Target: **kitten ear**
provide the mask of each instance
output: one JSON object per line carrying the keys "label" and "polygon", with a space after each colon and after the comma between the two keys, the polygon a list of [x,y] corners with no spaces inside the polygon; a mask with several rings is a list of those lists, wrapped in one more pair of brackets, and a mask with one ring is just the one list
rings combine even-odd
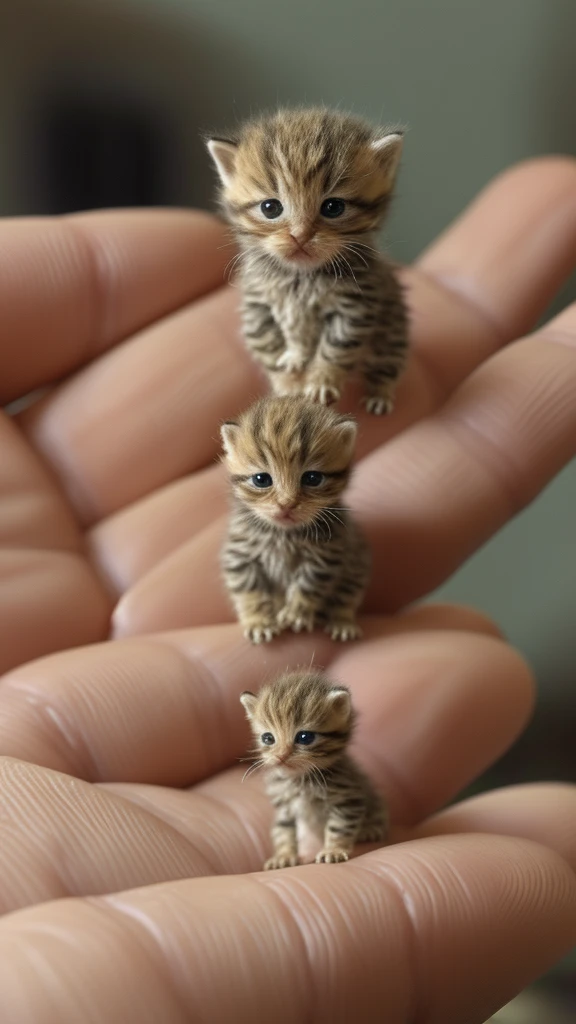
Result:
{"label": "kitten ear", "polygon": [[352,708],[350,692],[346,688],[340,687],[335,687],[328,692],[327,698],[331,706],[333,713],[336,717],[340,726],[345,726],[349,725],[352,715]]}
{"label": "kitten ear", "polygon": [[385,175],[388,187],[392,186],[396,176],[402,153],[403,145],[403,136],[397,132],[388,134],[371,142],[371,148],[378,156],[380,165]]}
{"label": "kitten ear", "polygon": [[258,697],[249,691],[245,691],[240,696],[240,701],[245,709],[248,719],[251,720]]}
{"label": "kitten ear", "polygon": [[358,426],[356,421],[351,418],[343,418],[334,426],[334,432],[338,440],[342,454],[349,463],[353,456],[356,442]]}
{"label": "kitten ear", "polygon": [[226,186],[230,184],[235,174],[235,170],[237,154],[237,145],[229,141],[218,139],[210,139],[207,143],[207,147],[216,167],[222,183]]}
{"label": "kitten ear", "polygon": [[220,428],[220,433],[222,442],[226,455],[232,455],[235,450],[235,444],[239,428],[239,424],[235,422],[224,422]]}

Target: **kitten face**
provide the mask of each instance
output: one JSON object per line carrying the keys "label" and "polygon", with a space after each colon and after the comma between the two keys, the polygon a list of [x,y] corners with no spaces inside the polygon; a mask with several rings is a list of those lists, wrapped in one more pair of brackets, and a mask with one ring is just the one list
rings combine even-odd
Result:
{"label": "kitten face", "polygon": [[241,701],[245,709],[255,740],[255,751],[268,767],[280,767],[283,772],[296,775],[308,774],[316,768],[327,768],[343,751],[349,741],[354,720],[349,691],[345,687],[334,684],[320,674],[293,672],[284,675],[263,687],[257,695],[248,692],[241,695]]}
{"label": "kitten face", "polygon": [[380,227],[392,191],[402,148],[402,136],[397,132],[378,131],[359,119],[324,109],[279,111],[279,113],[246,124],[235,141],[211,140],[208,145],[222,181],[222,197],[229,218],[245,246],[284,264],[305,271],[334,262],[335,268],[345,267],[346,251],[354,251],[354,241]]}
{"label": "kitten face", "polygon": [[339,415],[328,408],[313,404],[299,396],[262,399],[245,412],[236,423],[225,423],[221,429],[225,453],[225,461],[230,473],[235,496],[259,518],[287,530],[320,520],[330,523],[330,509],[336,507],[348,480],[356,435],[356,422],[349,417]]}

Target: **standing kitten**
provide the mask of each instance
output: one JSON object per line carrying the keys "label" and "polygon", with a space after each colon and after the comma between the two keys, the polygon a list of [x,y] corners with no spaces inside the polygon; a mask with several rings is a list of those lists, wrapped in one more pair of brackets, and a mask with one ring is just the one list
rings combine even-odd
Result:
{"label": "standing kitten", "polygon": [[225,423],[221,429],[227,467],[230,471],[234,500],[228,537],[222,554],[225,581],[246,636],[254,643],[266,642],[283,629],[310,630],[321,623],[334,640],[351,640],[361,635],[355,616],[363,597],[369,573],[368,548],[356,525],[341,504],[341,496],[349,477],[356,434],[356,422],[297,396],[261,399],[233,423]]}
{"label": "standing kitten", "polygon": [[222,181],[222,204],[240,245],[243,331],[250,349],[269,374],[274,392],[281,394],[304,391],[309,398],[327,404],[337,401],[347,375],[358,370],[365,378],[367,411],[376,414],[391,412],[397,380],[404,368],[407,352],[407,314],[400,287],[391,264],[375,247],[375,234],[382,224],[390,199],[402,150],[402,135],[397,131],[375,129],[358,118],[325,109],[283,110],[245,124],[233,140],[211,139],[207,144]]}
{"label": "standing kitten", "polygon": [[297,825],[300,820],[323,839],[323,848],[316,858],[316,863],[335,863],[347,860],[356,843],[384,841],[387,830],[387,809],[369,780],[346,752],[355,718],[349,692],[345,687],[334,684],[318,673],[287,673],[261,689],[257,696],[247,691],[240,696],[256,741],[256,752],[264,766],[271,769],[267,782],[267,790],[275,810],[275,819],[272,831],[274,854],[264,866],[268,869],[298,865]]}

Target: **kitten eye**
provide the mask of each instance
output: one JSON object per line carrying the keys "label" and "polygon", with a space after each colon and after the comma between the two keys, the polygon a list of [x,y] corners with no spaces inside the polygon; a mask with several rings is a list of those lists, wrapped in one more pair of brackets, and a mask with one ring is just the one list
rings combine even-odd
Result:
{"label": "kitten eye", "polygon": [[273,735],[269,732],[265,732],[265,733],[261,735],[261,742],[266,745],[272,745],[275,743],[275,739]]}
{"label": "kitten eye", "polygon": [[260,208],[262,212],[267,219],[277,219],[283,212],[283,207],[280,201],[276,199],[268,199],[260,203]]}
{"label": "kitten eye", "polygon": [[271,475],[267,473],[257,473],[251,477],[251,481],[253,485],[259,488],[269,488],[273,483]]}
{"label": "kitten eye", "polygon": [[307,746],[312,744],[316,738],[316,734],[312,731],[301,731],[296,734],[295,740],[295,744]]}
{"label": "kitten eye", "polygon": [[346,204],[344,200],[336,198],[329,198],[324,201],[321,206],[320,212],[322,216],[333,219],[339,217],[345,212]]}
{"label": "kitten eye", "polygon": [[301,478],[301,483],[303,486],[316,487],[323,483],[324,479],[324,474],[318,471],[306,471]]}

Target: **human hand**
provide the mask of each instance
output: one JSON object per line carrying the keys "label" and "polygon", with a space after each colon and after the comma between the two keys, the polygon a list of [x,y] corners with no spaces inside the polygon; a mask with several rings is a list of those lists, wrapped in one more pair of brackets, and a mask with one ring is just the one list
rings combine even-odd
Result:
{"label": "human hand", "polygon": [[[158,881],[161,887],[86,904],[53,903],[4,918],[5,1019],[17,1003],[36,1021],[94,1019],[181,1020],[207,1007],[207,1019],[249,1019],[257,1002],[284,1008],[286,1021],[299,1021],[313,999],[312,1019],[346,1020],[351,1011],[379,1020],[384,998],[391,1023],[426,1011],[431,1021],[479,1020],[565,950],[573,936],[573,877],[559,857],[518,840],[470,837],[423,839],[431,833],[480,830],[536,839],[574,863],[573,797],[570,789],[524,790],[485,797],[429,822],[427,817],[506,747],[525,719],[530,699],[527,672],[480,618],[464,611],[420,609],[389,622],[377,616],[366,621],[367,640],[342,654],[325,639],[278,641],[265,656],[245,648],[234,625],[134,640],[56,656],[8,675],[0,695],[0,751],[45,767],[4,762],[4,910],[68,894],[104,894]],[[124,343],[61,386],[17,422],[67,494],[68,508],[10,422],[3,425],[12,502],[5,504],[5,546],[27,563],[14,563],[6,601],[5,668],[42,652],[103,637],[116,589],[118,635],[227,618],[213,559],[221,524],[211,524],[225,497],[220,470],[206,467],[216,450],[217,422],[247,404],[255,390],[254,371],[233,336],[231,296],[217,292]],[[568,163],[551,162],[513,171],[423,263],[449,276],[450,250],[465,290],[502,325],[499,339],[467,302],[415,272],[416,351],[411,380],[384,434],[404,433],[359,464],[355,502],[371,533],[385,586],[372,592],[373,610],[398,607],[444,576],[511,513],[481,447],[460,450],[456,439],[490,433],[490,450],[514,461],[505,484],[524,501],[572,455],[575,413],[570,348],[532,339],[488,361],[434,418],[403,431],[440,402],[440,393],[426,387],[424,367],[433,364],[447,391],[501,343],[529,326],[568,270],[574,240],[574,171]],[[313,653],[353,688],[366,724],[359,734],[359,755],[390,797],[398,837],[415,841],[369,855],[330,878],[313,867],[286,873],[274,884],[260,876],[167,881],[178,877],[254,871],[262,861],[269,812],[256,786],[243,785],[229,767],[245,745],[237,694],[289,659],[307,661]],[[38,303],[30,285],[31,254],[45,230],[95,234],[100,262],[120,284],[107,307],[102,347],[215,284],[222,265],[203,260],[202,246],[218,245],[216,226],[204,219],[164,213],[86,216],[30,229],[20,278],[16,238],[11,238],[12,298],[28,297],[6,321],[15,351],[5,355],[4,392],[12,397],[67,370],[77,361],[66,346],[83,345],[82,316],[90,323],[89,287],[61,238],[47,259],[69,291],[64,298],[47,275]],[[28,981],[28,964],[38,956],[61,983],[46,989],[41,971]],[[363,420],[365,452],[383,435]],[[54,769],[108,786],[99,788],[54,774]],[[301,910],[304,895],[315,906],[314,923]],[[425,475],[432,456],[441,468],[432,481]],[[402,946],[412,926],[415,959]],[[307,990],[303,948],[314,966]],[[559,328],[570,332],[575,316],[567,311]],[[81,559],[84,527],[92,559]],[[202,582],[195,602],[188,582],[194,577]],[[189,961],[192,989],[177,965]],[[47,935],[60,935],[64,946],[43,944]],[[197,784],[191,793],[159,788]],[[494,252],[505,251],[505,266],[495,266]],[[315,931],[320,906],[328,923]],[[142,978],[142,956],[154,968]],[[458,479],[463,495],[446,493]],[[49,620],[55,589],[61,601]],[[223,962],[231,978],[222,992]],[[67,942],[78,942],[74,962]]]}

